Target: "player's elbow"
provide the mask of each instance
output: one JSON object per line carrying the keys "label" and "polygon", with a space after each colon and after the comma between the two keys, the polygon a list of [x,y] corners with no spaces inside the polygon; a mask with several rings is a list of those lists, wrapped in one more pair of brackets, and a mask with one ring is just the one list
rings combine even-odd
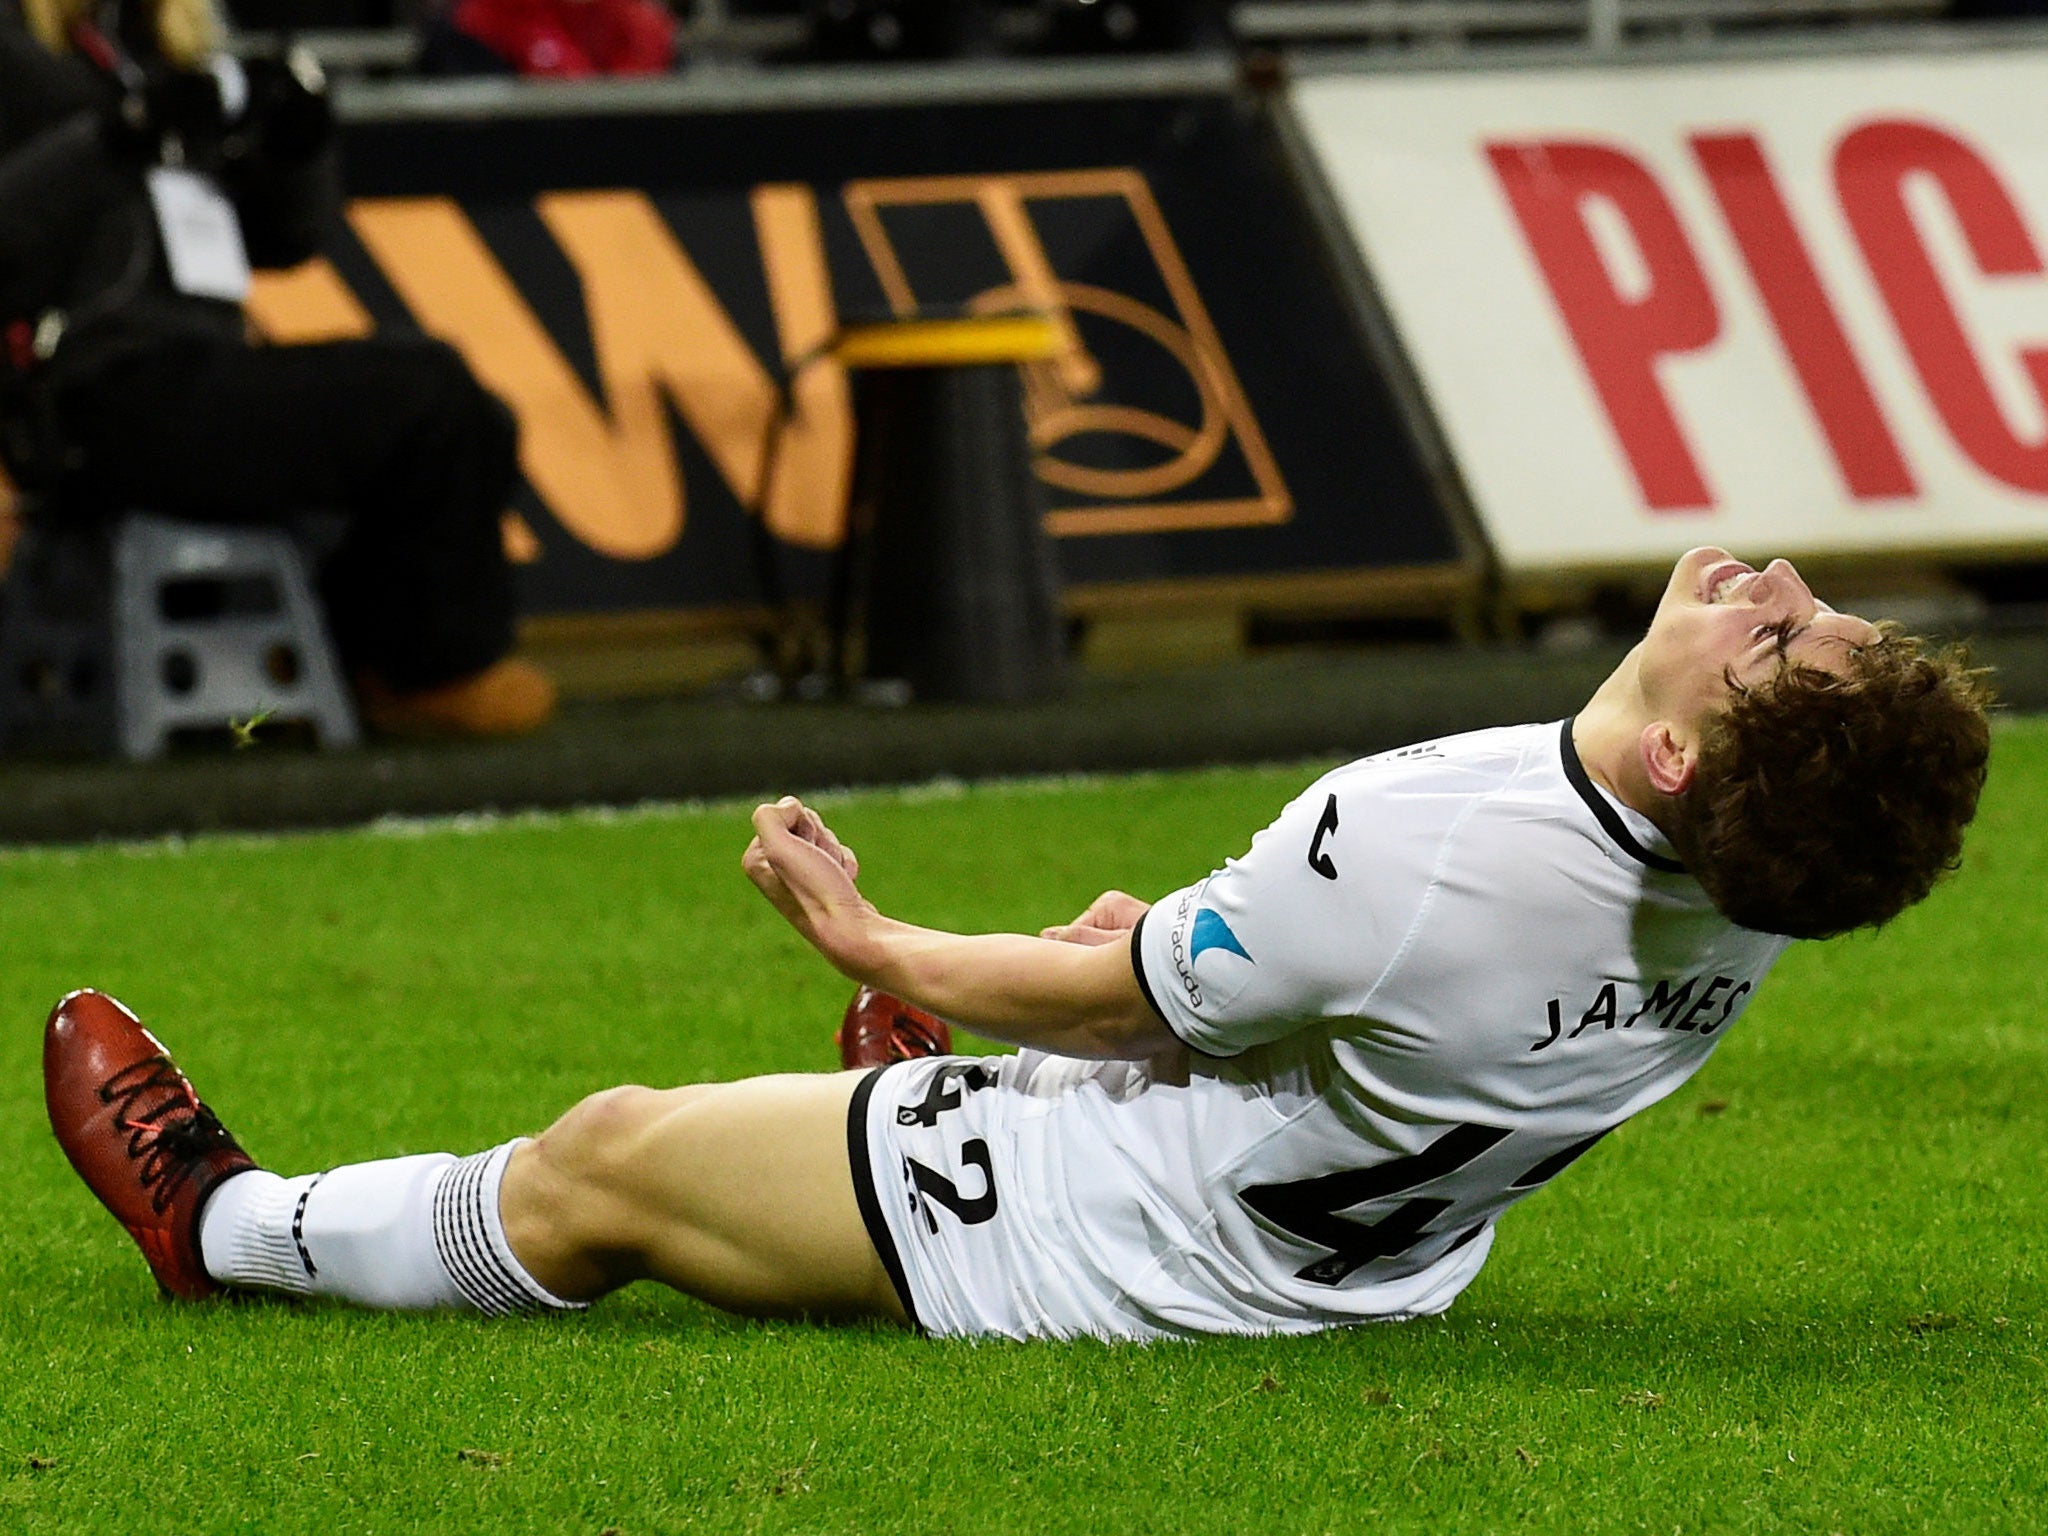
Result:
{"label": "player's elbow", "polygon": [[1178,1047],[1179,1043],[1151,1008],[1140,999],[1135,1007],[1125,1004],[1104,1011],[1089,1021],[1084,1031],[1086,1049],[1075,1052],[1099,1060],[1150,1060]]}
{"label": "player's elbow", "polygon": [[1107,1060],[1148,1060],[1177,1043],[1140,988],[1124,946],[1114,945],[1067,951],[1062,960],[1071,968],[1067,993],[1072,1054]]}

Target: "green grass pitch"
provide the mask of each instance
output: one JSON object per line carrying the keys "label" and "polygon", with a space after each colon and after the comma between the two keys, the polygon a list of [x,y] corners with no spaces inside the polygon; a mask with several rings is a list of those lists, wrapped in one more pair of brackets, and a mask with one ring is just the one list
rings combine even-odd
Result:
{"label": "green grass pitch", "polygon": [[[745,808],[0,856],[6,925],[0,1106],[0,1532],[870,1532],[2037,1531],[2048,1503],[2043,1180],[2048,1104],[2043,875],[2048,866],[2048,724],[2007,724],[1963,876],[1881,935],[1797,949],[1702,1076],[1508,1216],[1488,1269],[1444,1319],[1311,1338],[1135,1348],[934,1344],[884,1330],[745,1324],[644,1286],[569,1322],[370,1316],[330,1306],[161,1306],[129,1244],[73,1179],[46,1130],[37,1077],[40,1020],[61,991],[90,982],[121,994],[155,1025],[256,1156],[286,1171],[425,1149],[471,1150],[538,1126],[589,1089],[832,1066],[829,1031],[848,990],[784,930],[738,874]],[[884,910],[950,927],[1032,927],[1070,915],[1106,883],[1158,895],[1236,851],[1311,774],[1296,768],[827,800]]]}

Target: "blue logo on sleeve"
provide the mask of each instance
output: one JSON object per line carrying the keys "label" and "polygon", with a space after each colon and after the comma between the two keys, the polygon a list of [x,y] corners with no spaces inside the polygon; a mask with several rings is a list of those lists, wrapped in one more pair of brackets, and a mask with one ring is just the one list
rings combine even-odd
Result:
{"label": "blue logo on sleeve", "polygon": [[1221,949],[1244,958],[1249,963],[1256,963],[1220,914],[1212,909],[1204,907],[1197,912],[1193,924],[1190,945],[1190,965],[1197,961],[1208,949]]}

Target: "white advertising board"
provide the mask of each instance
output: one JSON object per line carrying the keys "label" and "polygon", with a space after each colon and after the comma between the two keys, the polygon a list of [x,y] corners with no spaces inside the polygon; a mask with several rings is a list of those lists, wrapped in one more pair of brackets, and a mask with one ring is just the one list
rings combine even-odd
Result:
{"label": "white advertising board", "polygon": [[1697,543],[1719,543],[1744,554],[2048,546],[2048,51],[1974,57],[1861,59],[1308,79],[1294,87],[1295,107],[1416,368],[1502,561],[1512,571],[1664,560]]}

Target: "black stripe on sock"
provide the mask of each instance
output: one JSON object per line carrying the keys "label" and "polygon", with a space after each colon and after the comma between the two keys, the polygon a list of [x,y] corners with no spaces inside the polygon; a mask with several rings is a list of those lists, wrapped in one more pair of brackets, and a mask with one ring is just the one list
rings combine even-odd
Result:
{"label": "black stripe on sock", "polygon": [[458,1209],[461,1219],[459,1232],[486,1283],[505,1312],[529,1311],[534,1304],[503,1267],[489,1239],[487,1222],[483,1210],[483,1189],[489,1154],[479,1154],[473,1177],[469,1181]]}
{"label": "black stripe on sock", "polygon": [[456,1244],[454,1233],[454,1213],[457,1196],[453,1186],[463,1171],[463,1164],[459,1161],[447,1169],[436,1188],[433,1213],[436,1248],[451,1279],[464,1299],[479,1310],[488,1311],[484,1301],[480,1299],[466,1256]]}
{"label": "black stripe on sock", "polygon": [[463,1298],[479,1310],[488,1313],[491,1309],[480,1295],[466,1255],[456,1243],[454,1223],[455,1196],[450,1184],[461,1174],[462,1166],[459,1162],[447,1170],[436,1188],[433,1215],[435,1244],[445,1270]]}
{"label": "black stripe on sock", "polygon": [[480,1271],[506,1313],[532,1311],[537,1304],[505,1266],[490,1238],[488,1217],[484,1209],[484,1192],[489,1162],[495,1153],[476,1155],[474,1173],[460,1209],[463,1217],[463,1231]]}
{"label": "black stripe on sock", "polygon": [[449,1276],[463,1296],[486,1315],[499,1316],[530,1309],[533,1303],[502,1275],[487,1240],[480,1231],[481,1183],[490,1152],[461,1160],[446,1172],[435,1194],[435,1230],[437,1246]]}
{"label": "black stripe on sock", "polygon": [[291,1224],[291,1235],[307,1279],[311,1280],[317,1278],[317,1269],[304,1240],[303,1225],[308,1202],[311,1194],[326,1175],[315,1174],[296,1202]]}
{"label": "black stripe on sock", "polygon": [[919,1332],[926,1331],[919,1320],[900,1255],[881,1208],[874,1183],[866,1132],[868,1107],[879,1078],[889,1068],[877,1068],[869,1072],[856,1087],[848,1112],[848,1154],[858,1207],[872,1243],[888,1275],[911,1326]]}
{"label": "black stripe on sock", "polygon": [[[479,1291],[493,1303],[484,1310],[501,1316],[516,1310],[492,1261],[492,1248],[483,1235],[483,1222],[480,1215],[483,1166],[474,1156],[463,1159],[463,1186],[454,1201],[455,1239],[467,1259]],[[478,1157],[487,1157],[488,1153],[479,1153]]]}
{"label": "black stripe on sock", "polygon": [[471,1170],[465,1160],[447,1175],[444,1184],[449,1196],[447,1211],[447,1257],[451,1259],[451,1272],[458,1286],[475,1307],[488,1316],[504,1315],[505,1307],[501,1297],[495,1292],[470,1240],[467,1228]]}

